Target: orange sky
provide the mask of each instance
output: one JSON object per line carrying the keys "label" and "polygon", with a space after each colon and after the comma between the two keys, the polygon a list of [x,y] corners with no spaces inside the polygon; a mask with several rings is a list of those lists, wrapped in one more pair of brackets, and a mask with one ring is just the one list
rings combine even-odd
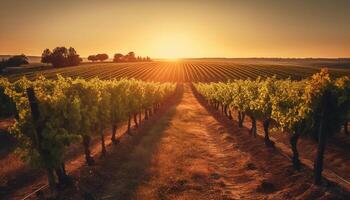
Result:
{"label": "orange sky", "polygon": [[336,0],[332,1],[322,0],[295,1],[291,0],[230,0],[207,0],[147,1],[125,0],[121,1],[113,0],[72,0],[68,1],[20,0],[0,0],[0,54],[15,54],[40,55],[44,48],[53,48],[57,46],[73,46],[83,56],[98,53],[107,53],[111,56],[116,52],[126,53],[130,51],[135,51],[137,55],[150,56],[154,58],[200,57],[350,57],[350,1],[344,0]]}

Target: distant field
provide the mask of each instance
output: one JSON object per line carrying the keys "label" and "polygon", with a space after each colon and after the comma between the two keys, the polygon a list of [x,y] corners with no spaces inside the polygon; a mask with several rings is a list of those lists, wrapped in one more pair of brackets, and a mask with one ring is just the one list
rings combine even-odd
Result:
{"label": "distant field", "polygon": [[294,79],[300,79],[311,75],[319,71],[321,67],[329,66],[329,71],[333,76],[350,75],[350,68],[347,67],[348,64],[337,66],[340,64],[329,62],[322,63],[314,62],[301,62],[289,61],[280,62],[268,60],[262,61],[258,61],[222,60],[203,60],[199,59],[195,60],[165,61],[158,61],[143,63],[89,63],[74,67],[56,68],[38,68],[38,70],[7,74],[6,76],[12,80],[16,80],[24,75],[29,79],[33,79],[41,74],[49,78],[55,78],[57,73],[64,76],[90,78],[97,77],[105,79],[126,77],[140,79],[150,81],[158,81],[162,82],[167,81],[173,82],[222,81],[233,79],[255,78],[259,76],[263,77],[267,77],[275,75],[279,78],[285,78],[290,77]]}

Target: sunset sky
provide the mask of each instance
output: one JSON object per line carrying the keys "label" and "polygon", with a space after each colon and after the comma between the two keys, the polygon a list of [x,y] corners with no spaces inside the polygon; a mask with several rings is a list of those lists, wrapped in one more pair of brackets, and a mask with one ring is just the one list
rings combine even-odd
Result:
{"label": "sunset sky", "polygon": [[91,54],[106,53],[111,56],[116,52],[126,53],[130,51],[135,51],[137,55],[150,56],[154,58],[203,57],[350,57],[350,0],[251,0],[215,0],[179,0],[175,1],[121,0],[63,0],[59,1],[47,0],[0,0],[0,54],[12,54],[41,55],[43,49],[59,46],[73,46],[80,55],[85,57]]}

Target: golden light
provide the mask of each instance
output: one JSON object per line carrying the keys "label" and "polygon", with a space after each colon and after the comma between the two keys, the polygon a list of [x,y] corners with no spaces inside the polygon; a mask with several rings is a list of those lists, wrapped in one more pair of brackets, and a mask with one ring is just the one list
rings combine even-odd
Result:
{"label": "golden light", "polygon": [[188,57],[188,55],[193,55],[193,47],[195,47],[194,42],[195,41],[191,36],[190,34],[182,32],[170,32],[168,33],[161,33],[163,34],[157,36],[157,38],[154,38],[153,45],[153,50],[158,57],[161,58],[166,58],[174,61],[180,58]]}

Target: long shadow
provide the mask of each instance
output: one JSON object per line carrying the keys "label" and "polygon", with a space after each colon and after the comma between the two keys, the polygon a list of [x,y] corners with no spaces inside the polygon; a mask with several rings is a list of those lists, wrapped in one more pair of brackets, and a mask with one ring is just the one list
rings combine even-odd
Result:
{"label": "long shadow", "polygon": [[132,135],[123,137],[118,145],[110,145],[108,148],[108,153],[107,157],[99,161],[97,165],[93,167],[84,166],[73,174],[74,177],[79,177],[77,181],[77,187],[64,192],[62,197],[73,197],[87,199],[132,199],[139,185],[143,182],[148,181],[151,177],[148,170],[151,166],[154,153],[157,149],[162,137],[169,126],[174,115],[175,115],[177,106],[181,101],[183,94],[183,85],[179,84],[175,95],[169,98],[169,99],[152,118],[144,122]]}

